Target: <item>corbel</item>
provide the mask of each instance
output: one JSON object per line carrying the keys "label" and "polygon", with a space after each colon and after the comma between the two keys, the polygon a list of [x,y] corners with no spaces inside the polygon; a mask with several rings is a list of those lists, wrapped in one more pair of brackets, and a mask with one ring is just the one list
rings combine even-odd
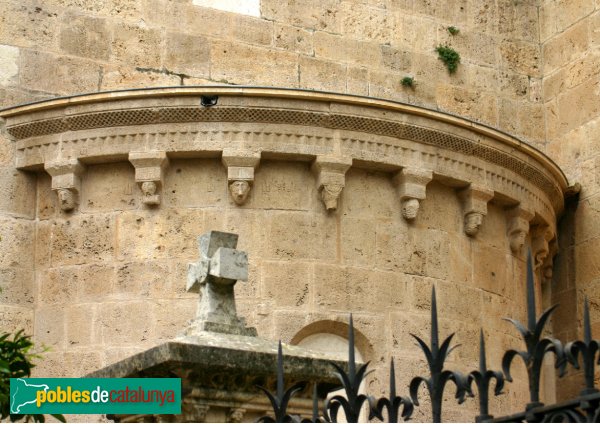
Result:
{"label": "corbel", "polygon": [[247,199],[254,182],[255,169],[258,167],[260,160],[260,152],[250,152],[231,149],[223,149],[222,162],[227,169],[228,175],[228,189],[233,200],[237,205],[241,205],[245,203]]}
{"label": "corbel", "polygon": [[556,237],[549,225],[541,224],[532,229],[532,250],[534,258],[534,267],[537,271],[543,265],[550,252],[550,247],[549,242]]}
{"label": "corbel", "polygon": [[511,251],[515,254],[520,254],[525,242],[527,235],[529,232],[530,226],[529,222],[533,219],[535,213],[519,205],[512,208],[508,209],[507,213],[508,223],[507,235]]}
{"label": "corbel", "polygon": [[404,168],[394,176],[393,181],[397,188],[401,203],[402,215],[407,221],[411,221],[415,219],[418,213],[420,206],[420,202],[426,198],[426,185],[432,180],[433,176],[432,171],[418,168]]}
{"label": "corbel", "polygon": [[168,164],[168,159],[165,151],[153,151],[149,152],[129,152],[129,160],[135,168],[135,179],[143,195],[142,201],[145,205],[152,206],[160,205],[160,192],[162,188],[164,180],[164,170]]}
{"label": "corbel", "polygon": [[316,180],[317,190],[320,192],[321,198],[327,210],[332,211],[336,210],[338,206],[338,201],[342,191],[345,186],[345,174],[352,164],[352,159],[346,157],[322,156],[318,156],[313,164],[312,169],[316,176]]}
{"label": "corbel", "polygon": [[59,160],[51,162],[45,164],[45,170],[52,178],[51,189],[57,193],[60,209],[65,212],[72,211],[76,207],[79,202],[79,197],[81,190],[81,176],[85,170],[84,165],[76,159],[70,159],[68,160]]}
{"label": "corbel", "polygon": [[553,273],[553,264],[554,258],[558,252],[558,240],[556,235],[549,243],[549,252],[546,258],[543,263],[542,268],[542,279],[543,283],[548,283],[552,281]]}
{"label": "corbel", "polygon": [[472,237],[477,234],[485,216],[487,215],[487,203],[493,198],[494,192],[491,190],[472,184],[466,188],[459,191],[459,196],[463,203],[464,231],[467,235]]}

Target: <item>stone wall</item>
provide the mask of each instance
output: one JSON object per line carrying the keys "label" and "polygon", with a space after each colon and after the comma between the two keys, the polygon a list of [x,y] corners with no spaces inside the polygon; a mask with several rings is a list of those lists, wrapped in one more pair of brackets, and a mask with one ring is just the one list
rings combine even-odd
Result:
{"label": "stone wall", "polygon": [[[259,17],[198,6],[211,1],[134,0],[128,1],[111,0],[93,1],[54,0],[44,2],[4,0],[2,4],[0,82],[0,104],[6,106],[53,96],[123,88],[207,84],[248,84],[325,90],[392,99],[435,108],[473,119],[521,136],[536,144],[543,144],[544,132],[540,99],[541,68],[536,2],[505,0],[490,2],[455,0],[445,2],[381,0],[369,1],[324,1],[282,2],[278,0],[261,0]],[[434,47],[444,44],[452,45],[461,55],[461,63],[456,74],[449,76]],[[403,76],[414,76],[415,89],[401,86]],[[447,30],[450,25],[461,31],[453,37]]]}
{"label": "stone wall", "polygon": [[[215,159],[176,159],[165,176],[164,209],[144,209],[130,162],[89,165],[83,183],[80,211],[72,216],[61,215],[47,173],[15,170],[14,143],[3,130],[0,136],[0,219],[2,223],[1,318],[12,328],[24,327],[52,349],[37,371],[79,375],[173,336],[194,313],[196,301],[183,291],[186,264],[197,256],[194,236],[212,228],[240,233],[240,248],[250,251],[252,281],[238,288],[240,311],[267,337],[291,340],[299,329],[313,321],[344,320],[351,309],[357,312],[357,326],[379,350],[369,358],[379,366],[391,356],[410,356],[415,367],[414,347],[405,336],[410,327],[422,334],[425,325],[430,284],[439,284],[446,331],[464,328],[458,337],[467,345],[475,344],[477,327],[484,321],[503,335],[496,354],[516,334],[499,318],[509,306],[518,305],[522,281],[522,262],[513,260],[506,245],[506,230],[500,208],[491,204],[487,222],[477,242],[464,238],[456,213],[457,201],[449,187],[433,182],[416,227],[407,227],[391,199],[391,183],[385,174],[351,168],[338,215],[327,215],[316,195],[309,164],[272,160],[261,164],[247,208],[237,208],[228,197],[222,165]],[[73,1],[69,0],[33,1],[1,0],[0,9],[0,105],[7,106],[62,95],[140,87],[216,84],[262,85],[323,90],[392,99],[459,115],[506,131],[547,152],[583,189],[575,217],[575,236],[559,239],[569,263],[569,278],[557,278],[551,291],[564,303],[558,325],[580,311],[582,291],[598,299],[599,270],[594,259],[598,248],[598,170],[596,118],[598,12],[593,0],[570,2],[522,0],[459,0],[443,2],[390,0],[282,2],[278,0],[260,0],[260,17],[213,9],[204,1],[131,0]],[[450,44],[462,55],[457,73],[450,76],[434,50],[440,44]],[[398,298],[378,290],[382,280],[398,288]],[[576,327],[555,327],[559,336],[573,338]],[[457,358],[471,364],[476,354],[463,349]],[[418,248],[404,257],[400,251],[407,239]],[[332,284],[357,297],[332,295]],[[414,76],[415,88],[403,87],[403,76]],[[594,305],[595,334],[600,334],[598,306]],[[455,255],[463,249],[469,253],[465,264]],[[378,391],[383,374],[377,374],[372,387]],[[452,37],[446,27],[455,26],[461,31]],[[300,233],[297,243],[285,234]]]}
{"label": "stone wall", "polygon": [[[600,123],[599,95],[600,48],[600,12],[598,3],[593,1],[577,1],[569,2],[543,1],[540,10],[540,34],[542,46],[544,118],[546,122],[546,146],[548,154],[558,163],[572,182],[579,182],[582,186],[578,201],[572,201],[562,225],[560,276],[555,280],[552,288],[553,300],[561,304],[554,327],[561,340],[580,338],[584,296],[590,297],[593,331],[596,338],[600,335],[600,270],[597,259],[600,243],[600,138],[598,130]],[[559,395],[564,396],[577,392],[580,375],[574,375],[559,386]]]}

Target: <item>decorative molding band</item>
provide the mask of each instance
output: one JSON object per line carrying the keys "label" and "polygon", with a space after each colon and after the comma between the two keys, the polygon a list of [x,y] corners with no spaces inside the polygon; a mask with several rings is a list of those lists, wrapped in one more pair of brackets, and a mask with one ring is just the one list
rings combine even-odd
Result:
{"label": "decorative molding band", "polygon": [[559,194],[555,184],[541,171],[527,162],[511,154],[466,138],[429,128],[407,123],[358,116],[308,111],[279,109],[266,109],[239,107],[215,107],[202,109],[198,107],[140,108],[132,110],[122,110],[81,114],[31,122],[7,127],[9,134],[19,140],[45,135],[102,128],[125,126],[198,122],[221,122],[264,123],[284,125],[297,125],[363,132],[422,143],[478,158],[503,167],[521,175],[545,191],[551,193],[555,196]]}
{"label": "decorative molding band", "polygon": [[[2,110],[0,116],[6,120],[6,129],[17,141],[17,168],[39,170],[51,161],[78,159],[84,164],[126,160],[130,152],[164,151],[168,156],[201,157],[219,157],[227,148],[255,152],[265,158],[280,156],[290,159],[313,161],[318,157],[338,156],[347,158],[355,166],[383,169],[395,173],[407,167],[431,170],[434,179],[442,178],[457,188],[463,188],[474,182],[508,197],[510,208],[526,201],[525,207],[542,216],[549,223],[562,212],[564,194],[568,184],[560,168],[542,153],[512,137],[485,126],[448,114],[384,100],[329,93],[257,87],[180,87],[91,94],[51,100]],[[201,106],[202,95],[219,96],[215,106]],[[236,179],[249,184],[251,177]],[[234,164],[225,164],[233,172]]]}

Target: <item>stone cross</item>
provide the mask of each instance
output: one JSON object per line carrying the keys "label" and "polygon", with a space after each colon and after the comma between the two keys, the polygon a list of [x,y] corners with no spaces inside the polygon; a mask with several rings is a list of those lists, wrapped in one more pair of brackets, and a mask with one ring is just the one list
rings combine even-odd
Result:
{"label": "stone cross", "polygon": [[241,335],[256,336],[256,330],[252,328],[246,328],[244,319],[237,316],[234,293],[234,285],[238,280],[247,281],[248,275],[248,262],[246,252],[236,250],[238,236],[234,234],[216,231],[211,231],[202,235],[198,238],[200,258],[198,262],[189,264],[188,268],[187,287],[188,292],[200,293],[200,298],[197,317],[186,331],[186,335],[191,335],[199,331],[208,331]]}

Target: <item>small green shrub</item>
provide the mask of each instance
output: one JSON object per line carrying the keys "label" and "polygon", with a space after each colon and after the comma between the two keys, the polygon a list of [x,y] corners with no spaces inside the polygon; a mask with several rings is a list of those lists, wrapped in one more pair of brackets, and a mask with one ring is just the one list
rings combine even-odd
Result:
{"label": "small green shrub", "polygon": [[414,78],[409,76],[406,76],[401,79],[401,84],[405,87],[414,87]]}
{"label": "small green shrub", "polygon": [[[33,344],[30,336],[23,335],[23,329],[15,334],[11,339],[9,333],[0,335],[0,409],[1,413],[0,419],[4,420],[8,417],[11,422],[23,421],[45,422],[45,417],[41,414],[30,415],[30,414],[10,414],[10,378],[28,378],[31,374],[31,369],[35,366],[31,361],[39,356],[32,352]],[[64,416],[57,414],[51,415],[62,422],[65,422]]]}
{"label": "small green shrub", "polygon": [[460,31],[457,27],[453,26],[451,26],[447,28],[447,29],[450,34],[454,36],[458,34]]}
{"label": "small green shrub", "polygon": [[450,74],[454,73],[457,69],[458,65],[460,62],[460,57],[459,53],[452,48],[448,46],[444,46],[440,45],[436,49],[440,60],[442,60],[447,68]]}

